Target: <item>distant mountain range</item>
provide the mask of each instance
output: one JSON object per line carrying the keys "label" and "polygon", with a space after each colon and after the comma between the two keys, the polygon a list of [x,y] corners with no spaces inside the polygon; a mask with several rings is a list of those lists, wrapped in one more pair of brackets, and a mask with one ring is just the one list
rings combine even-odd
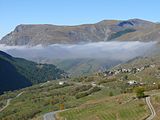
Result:
{"label": "distant mountain range", "polygon": [[1,51],[0,52],[0,94],[1,94],[5,91],[15,90],[29,86],[30,86],[33,84],[35,84],[47,81],[48,80],[52,80],[56,79],[61,78],[66,74],[63,70],[58,69],[56,66],[52,65],[42,64],[38,64],[34,62],[28,61],[24,59],[19,58],[15,58]]}
{"label": "distant mountain range", "polygon": [[155,23],[143,20],[137,19],[131,19],[129,20],[124,21],[116,20],[106,20],[99,22],[95,24],[88,24],[73,26],[61,26],[45,24],[29,25],[18,25],[15,29],[15,30],[3,37],[1,41],[0,42],[1,44],[14,45],[30,45],[32,46],[40,44],[45,45],[62,43],[65,44],[86,43],[90,42],[109,41],[117,40],[118,41],[136,41],[134,40],[143,41],[155,41],[159,40],[160,32],[160,25],[157,23]]}
{"label": "distant mountain range", "polygon": [[[88,24],[73,26],[61,26],[46,24],[40,24],[18,25],[15,29],[15,30],[5,36],[0,40],[0,44],[5,44],[11,46],[22,46],[24,45],[33,46],[41,44],[45,46],[47,45],[56,44],[76,44],[96,42],[107,41],[141,41],[145,42],[152,41],[160,41],[160,24],[144,20],[138,19],[131,19],[127,20],[104,20],[100,22],[93,24]],[[44,60],[42,55],[41,57],[43,58],[35,58],[29,59],[37,62],[54,64],[58,67],[72,74],[73,75],[82,75],[94,72],[99,70],[102,68],[109,68],[120,63],[122,63],[122,61],[116,61],[105,59],[73,59],[55,60],[44,58]],[[54,50],[53,53],[55,52]]]}

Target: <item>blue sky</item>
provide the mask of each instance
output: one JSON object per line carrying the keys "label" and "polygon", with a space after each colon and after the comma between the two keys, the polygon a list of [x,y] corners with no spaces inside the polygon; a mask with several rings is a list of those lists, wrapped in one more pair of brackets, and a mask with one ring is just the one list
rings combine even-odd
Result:
{"label": "blue sky", "polygon": [[158,22],[160,21],[160,9],[159,4],[160,6],[160,0],[0,0],[0,38],[8,33],[16,27],[17,25],[22,24],[47,24],[68,25],[72,25],[88,23],[94,23],[100,21],[104,19],[122,19],[120,20],[135,18],[139,18],[148,20]]}

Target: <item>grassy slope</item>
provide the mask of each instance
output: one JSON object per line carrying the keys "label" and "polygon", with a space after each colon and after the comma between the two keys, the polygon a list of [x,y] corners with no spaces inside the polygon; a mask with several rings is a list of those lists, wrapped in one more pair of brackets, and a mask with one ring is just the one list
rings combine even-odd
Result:
{"label": "grassy slope", "polygon": [[[4,101],[9,97],[12,96],[10,95],[15,96],[17,94],[22,91],[26,91],[20,97],[16,98],[15,98],[11,101],[11,105],[7,107],[4,111],[0,113],[0,119],[3,118],[9,119],[11,118],[16,120],[32,118],[37,118],[47,112],[59,110],[59,105],[64,102],[65,108],[69,108],[76,107],[80,106],[80,113],[83,112],[84,107],[86,107],[87,114],[84,114],[84,117],[92,115],[97,108],[101,114],[100,114],[99,119],[104,119],[103,116],[107,115],[112,118],[112,117],[117,116],[117,111],[119,114],[119,118],[123,117],[127,119],[127,116],[125,112],[131,109],[133,109],[130,113],[134,112],[136,116],[136,118],[141,118],[142,116],[138,113],[140,112],[145,116],[149,114],[145,108],[145,105],[141,106],[140,103],[144,104],[144,101],[140,100],[141,101],[137,100],[135,101],[131,99],[136,95],[132,94],[126,94],[120,95],[122,90],[126,84],[119,81],[109,81],[105,78],[104,77],[96,76],[96,74],[93,78],[93,76],[85,78],[77,78],[81,82],[77,82],[77,79],[72,80],[69,80],[68,85],[61,88],[57,85],[57,81],[50,82],[41,87],[38,85],[27,88],[16,92],[15,90],[14,95],[12,95],[13,93],[8,93],[8,95],[4,94],[5,95],[0,96],[0,99]],[[101,88],[101,91],[93,93],[91,95],[77,99],[74,97],[76,96],[71,94],[75,91],[75,88],[80,87],[84,84],[89,84],[94,81],[98,83],[98,82],[102,80],[105,80],[109,82],[102,84],[104,87]],[[105,113],[103,109],[106,109],[106,111],[113,111],[113,113],[109,114]],[[110,92],[112,92],[115,97],[108,97],[110,96]],[[90,113],[88,110],[92,109],[93,107],[93,111]],[[119,109],[115,110],[115,109],[119,105]],[[128,100],[131,100],[131,102],[127,103]],[[73,116],[73,119],[77,117]],[[124,112],[121,113],[120,111],[124,111]],[[132,103],[136,105],[129,104]],[[96,115],[100,113],[98,113],[94,114]],[[4,96],[8,96],[8,97],[4,97]],[[62,98],[63,96],[64,100]],[[110,108],[107,107],[110,106]],[[111,104],[112,106],[109,105]],[[74,108],[73,111],[74,113]]]}
{"label": "grassy slope", "polygon": [[152,120],[159,120],[160,118],[160,94],[156,94],[158,95],[154,95],[152,98],[152,102],[154,107],[156,111],[156,117]]}
{"label": "grassy slope", "polygon": [[[139,104],[140,106],[145,102],[143,101],[136,101],[132,101],[123,106],[116,104],[111,107],[112,108],[107,108],[107,106],[112,105],[113,102],[114,104],[114,100],[109,101],[108,99],[107,101],[102,104],[101,102],[95,105],[96,104],[91,104],[87,106],[84,108],[78,108],[63,112],[58,114],[59,119],[62,120],[65,118],[69,119],[70,120],[75,119],[79,120],[83,119],[90,120],[88,119],[103,120],[116,120],[114,119],[127,120],[135,119],[137,120],[145,118],[146,114],[146,105],[144,109],[139,108],[141,107],[135,106]],[[136,74],[130,73],[122,73],[115,76],[118,80],[114,82],[114,84],[113,86],[112,83],[112,82],[107,83],[109,88],[114,88],[114,85],[118,88],[120,88],[119,90],[126,90],[131,88],[127,88],[124,83],[126,83],[130,80],[137,80],[135,81],[144,83],[144,87],[149,91],[157,88],[160,83],[160,65],[159,61],[160,59],[159,55],[156,54],[156,56],[154,55],[151,57],[139,58],[122,65],[114,68],[114,69],[120,67],[124,68],[128,68],[137,67],[137,68],[142,67],[146,65],[154,65],[156,66],[146,68],[146,69],[140,72],[134,73]],[[160,112],[159,110],[160,106],[159,102],[160,98],[159,93],[158,95],[159,91],[156,93],[154,90],[152,93],[153,94],[157,93],[151,98],[157,113],[157,115],[155,118],[155,120],[159,120],[160,119],[159,116]],[[126,75],[128,76],[128,80],[123,81],[120,79],[123,79]],[[115,90],[115,91],[119,91],[117,90]],[[124,87],[125,89],[122,88]],[[105,109],[105,113],[104,111]]]}
{"label": "grassy slope", "polygon": [[132,95],[119,95],[119,96],[108,98],[108,97],[98,100],[100,99],[96,100],[88,101],[87,104],[81,105],[80,107],[70,110],[64,111],[66,112],[59,113],[59,116],[61,116],[61,120],[65,120],[65,118],[69,120],[91,120],[89,119],[98,120],[118,120],[116,119],[123,120],[141,120],[145,118],[148,114],[147,112],[147,108],[145,104],[144,100],[132,100]]}
{"label": "grassy slope", "polygon": [[[90,76],[84,77],[80,77],[68,80],[69,85],[61,87],[57,85],[57,81],[50,82],[41,87],[38,85],[27,88],[20,91],[17,91],[0,96],[0,100],[4,102],[10,97],[15,95],[22,91],[26,91],[19,97],[12,100],[10,106],[2,112],[0,114],[0,119],[5,118],[11,118],[14,120],[18,120],[22,118],[22,117],[28,119],[28,118],[33,119],[41,118],[40,117],[47,112],[59,110],[60,103],[64,103],[65,108],[74,108],[59,114],[59,117],[64,118],[77,119],[75,120],[81,119],[88,120],[92,119],[101,120],[112,120],[116,119],[123,120],[131,120],[133,119],[140,120],[149,115],[150,114],[144,100],[136,100],[132,98],[136,96],[132,92],[134,87],[129,86],[125,83],[130,80],[134,80],[146,83],[144,86],[148,90],[157,89],[157,85],[160,83],[158,75],[160,71],[159,68],[159,63],[156,58],[157,63],[152,60],[152,62],[145,62],[148,64],[152,64],[156,63],[156,67],[149,67],[142,71],[135,74],[131,73],[121,73],[111,78],[104,77],[103,75],[93,74]],[[88,90],[77,91],[77,88],[82,88],[84,84],[87,85],[91,84],[92,82],[101,85],[101,90],[84,97],[77,99],[75,98],[75,94],[87,91]],[[157,94],[154,99],[153,96],[152,101],[158,112],[159,104],[159,98],[156,98]],[[142,62],[145,63],[144,59],[143,59],[138,62],[137,66],[143,66]],[[128,76],[128,80],[120,80],[126,75]],[[123,67],[132,67],[129,64]],[[125,90],[129,93],[122,94]],[[113,97],[109,94],[112,93]],[[157,84],[152,84],[155,82]]]}

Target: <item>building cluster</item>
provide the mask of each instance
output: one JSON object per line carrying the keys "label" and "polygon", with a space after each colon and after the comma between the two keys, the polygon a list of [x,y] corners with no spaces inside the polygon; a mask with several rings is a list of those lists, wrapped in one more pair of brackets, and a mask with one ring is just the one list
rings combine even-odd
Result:
{"label": "building cluster", "polygon": [[127,68],[120,68],[112,70],[106,70],[102,72],[103,74],[103,76],[108,77],[106,76],[111,76],[116,75],[120,73],[137,73],[142,71],[149,67],[155,68],[154,67],[156,66],[154,65],[146,65],[142,67],[137,68],[139,67]]}
{"label": "building cluster", "polygon": [[[110,70],[106,70],[100,73],[97,74],[101,75],[105,77],[109,77],[107,78],[111,77],[115,77],[115,75],[122,73],[133,73],[134,74],[142,71],[146,69],[147,68],[151,67],[152,68],[156,67],[156,65],[154,64],[150,64],[152,65],[147,65],[140,67],[125,68],[121,68]],[[141,82],[137,82],[136,80],[131,80],[126,83],[131,86],[136,85],[143,85],[145,84]]]}

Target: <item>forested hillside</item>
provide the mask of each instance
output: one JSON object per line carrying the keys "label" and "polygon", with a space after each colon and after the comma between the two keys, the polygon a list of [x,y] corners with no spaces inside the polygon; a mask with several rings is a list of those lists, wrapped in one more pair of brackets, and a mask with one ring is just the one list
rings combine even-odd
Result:
{"label": "forested hillside", "polygon": [[60,78],[64,76],[65,75],[64,71],[59,69],[55,66],[54,65],[42,64],[38,64],[34,62],[28,61],[24,59],[19,58],[15,58],[1,51],[0,52],[0,93],[2,93],[5,91],[18,89],[29,86],[33,84],[44,82],[48,80],[52,80]]}

